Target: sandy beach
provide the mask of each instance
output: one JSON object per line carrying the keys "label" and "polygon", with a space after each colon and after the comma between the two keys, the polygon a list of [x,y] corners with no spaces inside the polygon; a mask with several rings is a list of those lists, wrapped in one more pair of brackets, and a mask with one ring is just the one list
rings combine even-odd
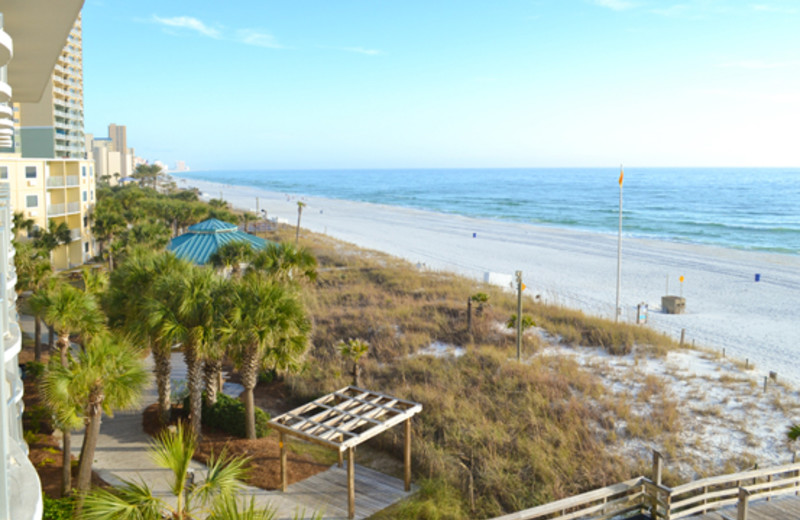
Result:
{"label": "sandy beach", "polygon": [[[304,202],[301,227],[367,248],[389,253],[429,269],[453,271],[483,281],[488,273],[496,273],[498,279],[509,279],[517,269],[522,271],[527,295],[613,319],[616,293],[617,236],[479,219],[396,207],[265,191],[190,179],[178,181],[180,187],[195,186],[209,198],[222,197],[238,208],[256,212],[257,196],[259,209],[266,209],[268,217],[296,223],[298,199]],[[755,363],[755,374],[778,373],[779,378],[800,387],[800,351],[797,314],[800,307],[800,257],[623,237],[621,300],[624,321],[635,322],[637,303],[649,304],[648,325],[677,339],[684,328],[687,343],[725,351],[727,355]],[[672,315],[661,313],[661,300],[669,285],[669,293],[686,297],[686,314]]]}

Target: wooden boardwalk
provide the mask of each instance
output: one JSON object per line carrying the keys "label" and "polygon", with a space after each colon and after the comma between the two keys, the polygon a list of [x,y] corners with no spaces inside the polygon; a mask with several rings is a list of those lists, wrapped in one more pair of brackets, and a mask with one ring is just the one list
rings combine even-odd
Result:
{"label": "wooden boardwalk", "polygon": [[[747,520],[795,520],[800,519],[800,497],[791,496],[787,497],[775,498],[769,501],[763,500],[753,501],[749,504]],[[736,506],[729,506],[716,511],[691,517],[692,520],[737,520],[737,511]]]}
{"label": "wooden boardwalk", "polygon": [[[347,471],[334,465],[330,469],[289,486],[286,492],[247,489],[256,497],[258,503],[268,503],[277,508],[276,520],[292,520],[295,514],[304,512],[308,516],[317,511],[322,512],[325,520],[344,520],[348,518],[347,486]],[[364,519],[410,495],[417,490],[413,485],[410,493],[405,493],[403,480],[379,472],[356,464],[355,471],[355,519]],[[249,492],[242,495],[247,497]]]}

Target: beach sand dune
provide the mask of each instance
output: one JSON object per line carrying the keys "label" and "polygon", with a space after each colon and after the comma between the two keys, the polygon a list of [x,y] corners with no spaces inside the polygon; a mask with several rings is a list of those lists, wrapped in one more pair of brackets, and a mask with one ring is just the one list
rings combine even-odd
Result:
{"label": "beach sand dune", "polygon": [[[488,272],[510,275],[521,269],[529,296],[613,319],[616,293],[617,236],[474,218],[359,202],[291,195],[188,179],[182,186],[190,185],[215,198],[221,196],[238,208],[255,211],[258,196],[260,209],[266,209],[268,215],[296,223],[298,199],[305,203],[301,226],[367,248],[382,251],[428,268],[453,271],[481,281]],[[727,354],[756,364],[756,373],[776,371],[781,379],[800,386],[800,319],[800,256],[762,253],[624,237],[621,294],[624,321],[634,322],[638,303],[649,304],[649,325],[678,339],[684,328],[687,342],[720,350],[724,348]],[[661,313],[661,297],[668,293],[686,297],[686,313],[677,316]]]}

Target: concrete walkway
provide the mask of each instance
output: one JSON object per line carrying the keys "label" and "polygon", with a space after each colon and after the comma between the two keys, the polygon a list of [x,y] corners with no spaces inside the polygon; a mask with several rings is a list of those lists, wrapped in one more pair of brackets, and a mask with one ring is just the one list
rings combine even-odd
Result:
{"label": "concrete walkway", "polygon": [[[93,468],[108,484],[119,485],[125,480],[137,482],[143,480],[150,486],[154,494],[165,499],[173,499],[169,486],[170,472],[155,465],[147,452],[152,438],[143,431],[142,420],[143,408],[129,412],[118,412],[112,419],[104,415],[97,446]],[[287,520],[308,517],[319,511],[326,520],[347,519],[347,482],[345,469],[333,466],[327,470],[288,487],[287,492],[269,491],[247,486],[241,494],[248,502],[253,497],[259,507],[275,507],[277,520]],[[404,489],[403,481],[356,464],[356,519],[364,519],[408,496]],[[144,407],[158,401],[154,381],[147,390],[143,399]],[[83,432],[74,432],[72,440],[73,454],[77,459],[83,440]],[[202,464],[193,461],[192,466],[199,481],[204,478],[206,467]],[[32,335],[33,327],[32,320],[21,317],[21,325],[26,334]],[[149,356],[146,361],[152,370],[153,363]],[[47,341],[45,330],[43,342]]]}

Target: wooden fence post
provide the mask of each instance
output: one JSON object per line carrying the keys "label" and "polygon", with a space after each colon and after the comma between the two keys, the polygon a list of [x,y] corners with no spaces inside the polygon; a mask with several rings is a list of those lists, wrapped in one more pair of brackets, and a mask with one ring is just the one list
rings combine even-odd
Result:
{"label": "wooden fence post", "polygon": [[739,490],[739,498],[737,506],[737,520],[747,520],[748,514],[748,498],[750,493],[744,488],[740,487]]}
{"label": "wooden fence post", "polygon": [[[655,519],[659,519],[659,510],[658,508],[659,504],[660,488],[662,480],[663,456],[658,451],[653,450],[652,480],[656,487],[656,491],[651,500],[651,517]],[[667,511],[667,517],[670,515]]]}

